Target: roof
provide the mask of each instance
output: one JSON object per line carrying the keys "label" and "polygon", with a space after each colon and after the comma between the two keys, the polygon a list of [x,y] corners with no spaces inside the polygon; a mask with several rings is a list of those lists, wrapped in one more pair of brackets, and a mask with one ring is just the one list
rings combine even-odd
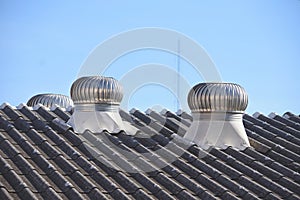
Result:
{"label": "roof", "polygon": [[[128,113],[120,109],[120,114],[124,120],[129,121],[144,132],[141,136],[130,136],[121,132],[117,134],[103,133],[92,133],[88,131],[81,135],[73,132],[72,128],[65,123],[70,117],[70,112],[56,106],[50,110],[42,106],[38,107],[34,110],[24,105],[15,108],[4,103],[0,110],[0,199],[110,199],[249,199],[300,199],[300,116],[290,113],[280,116],[273,113],[269,116],[257,113],[253,117],[244,113],[243,120],[251,146],[242,151],[229,147],[224,150],[213,148],[206,152],[194,144],[186,142],[182,137],[191,123],[192,117],[187,112],[182,112],[178,115],[169,111],[158,113],[152,110],[148,110],[147,114],[135,109]],[[123,166],[133,171],[122,170]],[[152,169],[143,173],[143,169]],[[170,157],[176,158],[170,162]]]}

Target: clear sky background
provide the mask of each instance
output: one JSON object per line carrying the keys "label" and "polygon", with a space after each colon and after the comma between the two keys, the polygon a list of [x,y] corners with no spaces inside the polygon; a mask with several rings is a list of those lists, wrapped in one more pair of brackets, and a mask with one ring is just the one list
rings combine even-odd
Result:
{"label": "clear sky background", "polygon": [[[220,73],[223,81],[238,83],[245,88],[249,96],[249,105],[246,112],[252,114],[257,111],[267,114],[273,111],[282,114],[288,110],[300,114],[300,0],[251,0],[239,1],[235,0],[187,1],[106,1],[50,1],[46,2],[36,1],[1,1],[0,3],[0,102],[8,102],[12,105],[24,104],[32,96],[39,93],[57,93],[69,95],[70,86],[77,76],[81,65],[95,47],[113,35],[136,28],[149,27],[159,27],[175,30],[184,34],[193,39],[203,47],[211,57]],[[175,55],[150,50],[131,54],[120,59],[111,66],[107,74],[118,79],[123,75],[119,72],[124,72],[144,63],[152,62],[165,64],[176,69],[177,59]],[[148,85],[135,92],[129,103],[128,108],[135,107],[144,110],[149,107],[159,105],[174,111],[176,107],[176,102],[173,95],[166,89],[156,85]],[[189,71],[190,66],[182,61],[182,74],[193,85],[204,80]]]}

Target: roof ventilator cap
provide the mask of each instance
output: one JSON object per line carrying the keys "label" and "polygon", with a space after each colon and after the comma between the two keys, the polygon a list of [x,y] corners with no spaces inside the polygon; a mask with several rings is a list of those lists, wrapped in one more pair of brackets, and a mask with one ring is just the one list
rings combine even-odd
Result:
{"label": "roof ventilator cap", "polygon": [[72,115],[68,122],[68,124],[72,126],[75,132],[82,133],[86,130],[96,133],[100,133],[105,130],[111,133],[119,133],[120,131],[124,131],[128,134],[135,134],[136,130],[137,130],[128,123],[122,120],[119,113],[119,106],[121,101],[123,97],[123,91],[122,87],[117,80],[113,79],[115,78],[100,76],[88,76],[86,77],[82,77],[78,79],[72,84],[70,94],[71,92],[71,97],[74,103],[74,110]]}
{"label": "roof ventilator cap", "polygon": [[193,120],[192,124],[184,136],[185,139],[192,141],[204,149],[208,149],[211,147],[215,147],[225,149],[229,146],[241,150],[250,146],[250,144],[243,125],[242,120],[243,114],[248,104],[248,97],[246,92],[240,85],[232,83],[199,83],[191,89],[188,95],[188,104],[192,112]]}
{"label": "roof ventilator cap", "polygon": [[50,108],[54,106],[58,106],[62,108],[67,108],[71,106],[73,106],[73,102],[71,98],[65,95],[59,94],[39,94],[32,97],[28,100],[27,105],[31,107],[34,107],[40,104],[48,108]]}

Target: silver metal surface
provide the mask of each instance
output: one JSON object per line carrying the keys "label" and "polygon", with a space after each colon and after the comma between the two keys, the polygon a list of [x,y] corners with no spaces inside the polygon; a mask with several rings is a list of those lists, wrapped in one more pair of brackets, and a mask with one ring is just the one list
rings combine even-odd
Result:
{"label": "silver metal surface", "polygon": [[71,98],[65,95],[57,94],[39,94],[34,96],[28,100],[27,105],[32,107],[38,104],[41,104],[49,108],[55,105],[55,104],[61,107],[62,108],[67,108],[71,106],[73,106],[73,102]]}
{"label": "silver metal surface", "polygon": [[232,83],[199,83],[193,87],[190,91],[188,95],[188,104],[192,112],[243,112],[247,108],[248,102],[248,96],[245,90],[240,85]]}
{"label": "silver metal surface", "polygon": [[108,104],[119,105],[123,97],[123,91],[122,87],[116,79],[110,77],[98,76],[90,76],[86,77],[82,77],[78,79],[72,84],[71,89],[71,97],[75,105],[76,104]]}

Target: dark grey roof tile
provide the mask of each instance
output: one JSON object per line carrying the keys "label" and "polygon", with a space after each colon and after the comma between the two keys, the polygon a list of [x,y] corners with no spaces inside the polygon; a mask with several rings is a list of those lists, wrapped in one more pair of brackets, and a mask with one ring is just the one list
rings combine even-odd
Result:
{"label": "dark grey roof tile", "polygon": [[134,149],[141,153],[144,152],[148,151],[149,149],[153,149],[160,148],[156,146],[158,146],[158,144],[155,140],[148,138],[136,138],[136,142],[137,141],[144,146],[138,145],[134,148]]}
{"label": "dark grey roof tile", "polygon": [[175,178],[182,173],[183,172],[181,172],[174,167],[170,165],[167,165],[167,162],[166,165],[166,166],[161,169],[166,172],[166,173],[170,175],[170,177],[171,177]]}
{"label": "dark grey roof tile", "polygon": [[177,124],[173,122],[167,118],[164,117],[156,112],[151,110],[151,111],[148,112],[148,115],[152,117],[154,119],[160,122],[160,124],[169,129],[175,133],[179,135],[183,135],[182,136],[185,134],[186,130],[181,127]]}
{"label": "dark grey roof tile", "polygon": [[263,176],[263,175],[251,168],[236,160],[234,162],[230,162],[230,160],[228,160],[227,163],[232,167],[238,171],[254,179],[255,180],[256,180]]}
{"label": "dark grey roof tile", "polygon": [[151,122],[152,124],[152,119],[148,116],[138,110],[134,109],[133,108],[130,112],[130,114],[136,117],[145,123],[145,124],[150,125]]}
{"label": "dark grey roof tile", "polygon": [[299,173],[297,173],[290,169],[276,162],[274,162],[269,165],[267,165],[276,171],[294,180],[298,183],[300,183],[300,177]]}
{"label": "dark grey roof tile", "polygon": [[246,118],[245,120],[245,116],[243,119],[243,125],[247,128],[252,128],[254,125],[254,123],[250,121],[249,122]]}
{"label": "dark grey roof tile", "polygon": [[71,126],[62,120],[63,119],[56,118],[52,120],[49,124],[53,130],[54,130],[58,133],[60,134],[64,134],[67,130],[72,129],[72,126]]}
{"label": "dark grey roof tile", "polygon": [[271,141],[266,139],[253,131],[252,131],[248,129],[246,129],[247,136],[261,143],[271,149],[271,147],[276,146],[274,145],[276,144]]}
{"label": "dark grey roof tile", "polygon": [[300,145],[300,144],[297,144],[300,140],[298,141],[297,139],[297,143],[294,139],[294,141],[288,141],[282,138],[278,137],[275,137],[273,141],[280,145],[281,145],[288,149],[296,154],[300,154],[300,147],[297,145]]}
{"label": "dark grey roof tile", "polygon": [[190,194],[185,190],[180,191],[176,196],[178,199],[188,199],[186,200],[192,199],[196,199],[194,200],[199,199],[195,197]]}
{"label": "dark grey roof tile", "polygon": [[267,188],[274,193],[275,193],[279,196],[283,198],[285,198],[293,194],[292,193],[292,192],[288,190],[284,187],[283,187],[275,182],[267,178],[263,177],[262,177],[258,180],[257,181],[258,183]]}
{"label": "dark grey roof tile", "polygon": [[96,165],[90,162],[85,158],[82,156],[78,156],[80,157],[72,158],[77,165],[84,170],[90,175],[92,175],[97,172],[99,172],[99,170]]}
{"label": "dark grey roof tile", "polygon": [[133,193],[132,196],[136,199],[146,199],[144,200],[149,199],[150,200],[154,198],[150,196],[141,189],[139,189]]}
{"label": "dark grey roof tile", "polygon": [[210,151],[211,155],[212,155],[220,159],[221,160],[229,163],[236,162],[236,159],[230,155],[226,153],[222,150],[216,149],[217,148],[212,148]]}
{"label": "dark grey roof tile", "polygon": [[194,179],[203,186],[208,189],[217,196],[223,196],[221,195],[227,191],[227,189],[211,179],[205,175],[204,174],[200,174],[197,178]]}
{"label": "dark grey roof tile", "polygon": [[198,194],[198,196],[202,199],[209,200],[213,200],[218,199],[220,198],[215,197],[212,192],[208,191],[204,191],[204,192]]}
{"label": "dark grey roof tile", "polygon": [[268,165],[274,162],[274,160],[264,155],[257,151],[252,148],[246,148],[243,152],[249,156],[250,156],[256,160],[260,161],[260,162],[265,164]]}
{"label": "dark grey roof tile", "polygon": [[24,137],[24,134],[20,133],[18,130],[13,127],[14,128],[9,129],[7,132],[12,139],[18,144],[20,145],[24,142],[27,141],[26,137]]}
{"label": "dark grey roof tile", "polygon": [[0,199],[7,200],[14,200],[14,197],[6,190],[5,186],[1,187],[0,188]]}
{"label": "dark grey roof tile", "polygon": [[10,170],[8,171],[4,174],[3,175],[4,177],[7,181],[17,193],[24,189],[24,188],[28,188],[28,186],[25,182],[25,181],[22,180],[21,176],[19,176],[14,170]]}
{"label": "dark grey roof tile", "polygon": [[175,177],[175,180],[180,183],[186,188],[194,193],[194,195],[198,195],[196,196],[202,195],[200,194],[204,192],[208,190],[204,188],[201,185],[195,181],[187,176],[182,174],[179,174],[179,175]]}
{"label": "dark grey roof tile", "polygon": [[289,158],[299,163],[300,163],[300,156],[290,150],[289,150],[285,148],[280,145],[275,145],[272,149],[277,152],[284,156]]}
{"label": "dark grey roof tile", "polygon": [[47,159],[40,155],[38,155],[32,158],[32,159],[45,173],[45,174],[49,176],[50,175],[54,172],[57,171],[57,168],[48,161]]}
{"label": "dark grey roof tile", "polygon": [[233,147],[229,147],[223,151],[227,152],[226,153],[236,158],[236,159],[241,161],[247,165],[248,165],[254,161],[256,160],[252,158],[251,157],[245,154],[244,154],[241,152],[232,148]]}
{"label": "dark grey roof tile", "polygon": [[[207,153],[208,152],[199,148],[199,147],[195,145],[192,145],[188,147],[187,150],[188,152],[197,157],[200,158],[208,157],[210,155]],[[209,160],[213,161],[216,159],[212,157],[207,159],[209,159]]]}
{"label": "dark grey roof tile", "polygon": [[256,138],[256,139],[265,144],[269,146],[276,151],[288,157],[289,157],[298,162],[300,162],[300,157],[295,153],[292,152],[294,151],[298,152],[300,148],[292,143],[280,138],[281,137],[276,137],[276,135],[266,130],[261,127],[255,125],[252,127],[250,127],[251,130],[257,133],[261,136],[265,138],[265,139],[260,138]]}
{"label": "dark grey roof tile", "polygon": [[74,173],[74,172],[79,170],[76,166],[72,164],[61,155],[58,156],[54,158],[53,159],[58,166],[66,173],[64,174],[70,175]]}
{"label": "dark grey roof tile", "polygon": [[90,193],[93,188],[96,188],[96,185],[91,182],[88,178],[88,177],[83,176],[79,171],[76,171],[69,175],[70,177],[76,185],[78,185],[84,193]]}
{"label": "dark grey roof tile", "polygon": [[155,120],[154,120],[150,117],[146,115],[138,110],[134,110],[131,114],[139,119],[147,125],[155,130],[165,136],[170,137],[173,133],[172,131],[166,128]]}
{"label": "dark grey roof tile", "polygon": [[300,185],[289,179],[285,177],[283,177],[277,182],[281,185],[287,188],[289,188],[290,191],[292,191],[300,196]]}
{"label": "dark grey roof tile", "polygon": [[[64,195],[66,195],[68,199],[75,199],[82,200],[87,199],[81,194],[73,187],[65,186],[68,187],[64,193]],[[68,181],[67,184],[65,185],[68,185]]]}
{"label": "dark grey roof tile", "polygon": [[290,112],[286,112],[283,116],[284,117],[295,122],[295,123],[299,123],[300,125],[300,117]]}
{"label": "dark grey roof tile", "polygon": [[115,173],[112,177],[118,184],[122,186],[126,191],[125,193],[133,194],[135,192],[139,189],[141,188],[141,187],[131,180],[125,175],[121,172],[116,172],[118,173]]}
{"label": "dark grey roof tile", "polygon": [[260,163],[260,162],[255,161],[253,162],[249,165],[249,166],[254,169],[258,171],[265,176],[269,177],[270,179],[274,181],[279,181],[277,180],[281,179],[282,175],[274,170],[273,170],[266,166]]}
{"label": "dark grey roof tile", "polygon": [[109,198],[106,194],[105,196],[102,191],[101,191],[97,188],[93,188],[88,194],[88,196],[90,199],[105,200]]}
{"label": "dark grey roof tile", "polygon": [[[71,188],[75,188],[74,187],[67,178],[57,171],[53,171],[52,173],[48,175],[48,176],[55,185],[64,193]],[[75,189],[74,191],[77,193],[78,193]]]}
{"label": "dark grey roof tile", "polygon": [[276,121],[270,118],[263,115],[264,114],[260,114],[256,117],[262,121],[266,122],[272,125],[273,126],[278,127],[276,128],[281,128],[285,127],[285,124],[278,121]]}
{"label": "dark grey roof tile", "polygon": [[139,145],[139,142],[135,139],[132,137],[128,135],[123,134],[119,134],[118,137],[125,145],[131,148],[134,148]]}
{"label": "dark grey roof tile", "polygon": [[267,126],[268,124],[265,122],[251,116],[247,114],[244,114],[243,117],[244,122],[245,120],[252,123],[253,124],[263,127]]}
{"label": "dark grey roof tile", "polygon": [[0,128],[0,144],[5,141],[11,140],[10,139],[10,138],[6,133],[4,130],[3,132]]}
{"label": "dark grey roof tile", "polygon": [[178,121],[180,125],[181,123],[188,127],[192,124],[187,120],[183,118],[178,116],[170,111],[167,111],[163,113],[164,116],[168,118],[172,118]]}
{"label": "dark grey roof tile", "polygon": [[21,113],[27,117],[30,121],[34,121],[38,119],[40,119],[37,113],[33,111],[26,106],[21,107],[23,108],[18,109]]}
{"label": "dark grey roof tile", "polygon": [[36,111],[37,113],[47,121],[49,122],[58,117],[57,115],[52,112],[50,112],[47,110],[46,110],[44,106],[40,106]]}
{"label": "dark grey roof tile", "polygon": [[[205,161],[206,163],[210,164],[210,163],[215,161],[216,159],[216,157],[210,154],[204,153],[201,151],[199,151],[198,157]],[[210,151],[209,149],[208,151]]]}
{"label": "dark grey roof tile", "polygon": [[[275,120],[284,124],[291,127],[295,128],[297,130],[300,130],[299,128],[300,128],[299,124],[300,125],[299,123],[298,126],[296,125],[298,124],[293,121],[289,120],[289,119],[276,114],[272,117],[273,119],[274,120]],[[271,115],[270,113],[269,117]]]}
{"label": "dark grey roof tile", "polygon": [[[155,196],[157,196],[157,194],[161,191],[162,191],[161,185],[160,187],[157,183],[156,183],[150,179],[142,173],[134,173],[133,172],[132,177],[138,182],[145,188]],[[165,193],[164,190],[163,193]]]}
{"label": "dark grey roof tile", "polygon": [[22,174],[28,175],[30,173],[34,170],[34,167],[29,163],[27,161],[22,155],[18,154],[18,155],[14,157],[11,159],[14,163],[22,172]]}
{"label": "dark grey roof tile", "polygon": [[53,112],[58,116],[64,121],[67,122],[69,120],[70,116],[71,115],[67,112],[63,111],[60,107],[56,107],[52,112]]}
{"label": "dark grey roof tile", "polygon": [[193,121],[193,119],[191,115],[184,111],[179,113],[178,111],[178,116],[183,117],[181,118],[186,119],[190,121]]}
{"label": "dark grey roof tile", "polygon": [[78,134],[77,134],[70,130],[68,130],[63,136],[68,139],[68,142],[69,140],[71,144],[77,147],[78,146],[82,144],[83,143],[82,139],[79,138]]}
{"label": "dark grey roof tile", "polygon": [[235,196],[229,192],[226,192],[222,194],[220,198],[224,200],[230,200],[237,199],[241,199]]}
{"label": "dark grey roof tile", "polygon": [[19,150],[7,140],[3,140],[0,144],[0,149],[7,155],[4,157],[12,159],[14,157],[19,154],[20,154]]}
{"label": "dark grey roof tile", "polygon": [[0,157],[0,171],[2,175],[3,175],[7,173],[12,170],[13,170],[13,169],[7,160],[5,159],[1,156]]}
{"label": "dark grey roof tile", "polygon": [[[30,158],[33,158],[39,155],[41,155],[41,154],[38,149],[37,146],[33,146],[30,142],[31,141],[27,141],[27,140],[19,144],[22,148]],[[24,158],[25,156],[28,157],[23,153]]]}
{"label": "dark grey roof tile", "polygon": [[214,171],[220,170],[219,171],[225,174],[233,180],[237,179],[238,177],[242,175],[243,174],[233,168],[229,166],[224,163],[223,163],[218,160],[215,160],[217,161],[211,163],[212,166],[216,169],[218,170],[214,170],[213,169],[214,173],[219,173]]}
{"label": "dark grey roof tile", "polygon": [[38,119],[33,121],[32,122],[32,123],[35,129],[39,131],[44,131],[44,132],[48,130],[49,127],[47,123],[46,122],[41,120],[42,119]]}
{"label": "dark grey roof tile", "polygon": [[129,200],[129,198],[124,192],[119,189],[115,189],[115,190],[109,193],[113,198],[113,199],[128,200]]}
{"label": "dark grey roof tile", "polygon": [[271,132],[276,134],[277,135],[294,143],[299,145],[300,143],[300,139],[294,136],[296,133],[296,135],[300,135],[300,131],[297,130],[287,126],[287,125],[283,123],[273,119],[271,119],[262,115],[261,114],[259,118],[268,123],[272,125],[272,126],[267,127],[266,129]]}
{"label": "dark grey roof tile", "polygon": [[19,117],[23,117],[22,116],[17,110],[13,109],[10,105],[6,105],[2,110],[8,117],[14,121],[18,119]]}
{"label": "dark grey roof tile", "polygon": [[156,122],[153,123],[151,123],[150,126],[151,127],[159,133],[163,135],[161,136],[170,137],[173,133],[172,131],[168,129]]}
{"label": "dark grey roof tile", "polygon": [[50,188],[51,186],[41,175],[36,172],[38,171],[33,170],[27,174],[26,173],[26,177],[30,182],[42,196],[44,196],[43,194],[46,190]]}
{"label": "dark grey roof tile", "polygon": [[293,162],[293,160],[284,156],[277,152],[272,150],[273,151],[269,151],[267,154],[267,156],[268,156],[274,160],[276,160],[276,161],[281,163],[286,166],[290,166]]}
{"label": "dark grey roof tile", "polygon": [[151,136],[151,140],[152,139],[162,146],[164,147],[165,146],[169,144],[170,142],[170,140],[166,137],[162,135],[158,134]]}
{"label": "dark grey roof tile", "polygon": [[[40,145],[43,146],[45,142],[46,143],[48,144],[47,139],[40,133],[39,133],[33,129],[29,130],[26,134],[36,145]],[[50,144],[48,145],[50,146]],[[48,147],[50,148],[52,147]]]}
{"label": "dark grey roof tile", "polygon": [[[216,178],[222,174],[217,170],[213,168],[204,162],[200,160],[195,160],[195,161],[191,163],[194,167],[200,170],[200,171],[205,173],[211,177]],[[195,170],[196,171],[193,177],[197,177],[200,173],[199,172]]]}
{"label": "dark grey roof tile", "polygon": [[262,136],[267,139],[273,141],[276,136],[276,135],[268,131],[262,127],[258,125],[255,125],[251,127],[251,130],[255,132],[259,135]]}
{"label": "dark grey roof tile", "polygon": [[42,142],[40,146],[39,144],[39,148],[43,150],[43,151],[50,159],[54,159],[59,156],[63,154],[62,153],[52,146],[49,142],[45,141],[43,143]]}
{"label": "dark grey roof tile", "polygon": [[99,184],[103,189],[109,193],[110,193],[117,189],[119,187],[114,183],[115,182],[111,180],[101,173],[99,172],[94,173],[91,177],[91,178]]}
{"label": "dark grey roof tile", "polygon": [[267,196],[270,192],[270,191],[256,183],[252,181],[248,178],[244,176],[240,176],[238,180],[239,182],[240,183],[245,187],[250,190],[254,193],[260,198],[263,198]]}
{"label": "dark grey roof tile", "polygon": [[276,195],[272,193],[270,193],[265,197],[263,198],[266,199],[272,200],[279,199],[277,200],[283,199],[281,198]]}
{"label": "dark grey roof tile", "polygon": [[175,160],[172,164],[182,171],[189,176],[193,178],[194,178],[198,177],[201,173],[197,170],[198,169],[190,165],[188,165],[182,161],[178,159],[176,160]]}
{"label": "dark grey roof tile", "polygon": [[285,199],[290,200],[299,200],[300,198],[300,196],[294,195],[291,196]]}
{"label": "dark grey roof tile", "polygon": [[35,194],[28,188],[23,188],[21,191],[17,192],[19,197],[22,199],[29,199],[33,200],[37,199],[36,200],[38,199],[36,194]]}
{"label": "dark grey roof tile", "polygon": [[250,192],[243,187],[239,187],[241,186],[237,183],[229,179],[223,175],[220,175],[220,176],[216,178],[217,182],[223,186],[229,189],[230,191],[231,189],[231,192],[236,194],[236,195],[240,197],[243,197],[248,193]]}
{"label": "dark grey roof tile", "polygon": [[65,148],[66,144],[65,146],[66,142],[67,141],[63,138],[57,133],[50,128],[48,130],[44,132],[45,135],[58,146],[61,148],[63,148],[60,146],[64,146]]}
{"label": "dark grey roof tile", "polygon": [[60,149],[60,150],[66,154],[67,154],[67,156],[74,160],[75,160],[82,155],[79,151],[78,151],[65,141],[63,141],[59,143],[58,146]]}
{"label": "dark grey roof tile", "polygon": [[19,118],[18,119],[14,121],[14,126],[18,129],[22,131],[27,132],[33,128],[34,127],[21,117]]}
{"label": "dark grey roof tile", "polygon": [[183,158],[185,160],[189,163],[191,163],[197,159],[197,157],[192,154],[191,154],[188,152],[184,151],[184,153],[182,153],[181,158]]}
{"label": "dark grey roof tile", "polygon": [[154,178],[161,186],[165,188],[171,192],[171,194],[176,195],[182,190],[184,189],[177,183],[170,179],[162,173],[158,173]]}
{"label": "dark grey roof tile", "polygon": [[2,116],[0,116],[0,128],[1,128],[5,131],[7,131],[11,129],[12,127],[13,129],[13,125],[10,125],[12,124],[7,121],[9,120],[7,120]]}

